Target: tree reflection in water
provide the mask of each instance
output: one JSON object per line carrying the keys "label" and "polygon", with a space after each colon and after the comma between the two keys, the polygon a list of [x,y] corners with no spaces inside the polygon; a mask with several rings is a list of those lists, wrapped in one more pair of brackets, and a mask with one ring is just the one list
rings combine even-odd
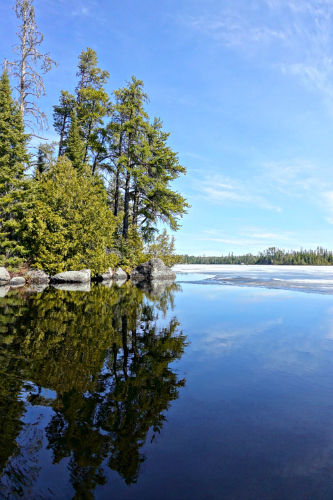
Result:
{"label": "tree reflection in water", "polygon": [[[153,429],[154,435],[160,432],[171,402],[178,398],[179,388],[185,385],[185,379],[179,380],[170,364],[183,356],[187,341],[176,318],[167,319],[174,303],[174,295],[180,289],[178,284],[155,285],[141,289],[127,283],[121,287],[94,285],[89,293],[63,291],[50,288],[41,294],[25,297],[18,291],[10,292],[0,305],[0,373],[0,463],[1,471],[0,493],[22,496],[23,489],[30,489],[38,472],[37,464],[27,468],[19,458],[23,456],[22,437],[28,426],[22,432],[22,418],[27,405],[50,406],[54,411],[46,430],[47,447],[52,450],[55,464],[68,457],[71,483],[76,492],[75,498],[93,498],[92,490],[107,481],[102,467],[107,465],[121,476],[127,484],[137,482],[142,464],[146,458],[141,450],[146,441],[148,430]],[[36,451],[41,444],[40,437],[30,432],[28,440],[31,449]],[[44,388],[54,391],[55,396],[50,398],[44,395]]]}

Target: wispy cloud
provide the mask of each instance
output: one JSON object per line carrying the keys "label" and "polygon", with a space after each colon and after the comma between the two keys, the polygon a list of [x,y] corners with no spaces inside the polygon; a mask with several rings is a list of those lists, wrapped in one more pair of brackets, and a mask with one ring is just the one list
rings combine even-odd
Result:
{"label": "wispy cloud", "polygon": [[293,235],[291,232],[279,232],[273,233],[261,228],[251,228],[246,231],[239,230],[235,232],[232,238],[228,235],[229,233],[222,230],[212,229],[205,229],[202,234],[196,238],[207,243],[214,242],[226,244],[242,248],[246,248],[251,247],[254,253],[267,247],[272,246],[276,246],[278,242],[283,241],[287,244],[291,242]]}
{"label": "wispy cloud", "polygon": [[274,39],[281,40],[286,40],[287,36],[283,30],[273,29],[266,26],[261,27],[257,26],[251,26],[246,18],[241,17],[237,12],[228,12],[224,11],[218,18],[212,18],[205,16],[199,18],[189,17],[183,20],[188,26],[200,31],[205,34],[214,38],[229,47],[245,47],[249,42],[260,43],[267,43]]}
{"label": "wispy cloud", "polygon": [[219,175],[209,176],[203,179],[194,181],[194,189],[202,194],[201,196],[211,203],[219,204],[234,203],[245,205],[254,205],[267,210],[281,211],[280,207],[273,204],[263,197],[257,194],[246,184],[236,180]]}
{"label": "wispy cloud", "polygon": [[289,240],[290,238],[290,234],[287,235],[287,234],[263,232],[262,233],[254,232],[253,233],[249,232],[250,233],[240,233],[252,238],[256,240],[262,240],[260,239],[269,240]]}
{"label": "wispy cloud", "polygon": [[282,324],[282,319],[278,318],[257,324],[255,327],[234,326],[226,327],[223,329],[219,328],[211,331],[205,338],[202,347],[204,350],[213,356],[220,356],[227,353],[232,349],[238,348],[249,341],[250,338],[263,335],[268,331],[277,326]]}
{"label": "wispy cloud", "polygon": [[[200,178],[196,171],[196,177],[192,179],[192,188],[197,198],[201,198],[211,204],[230,206],[240,206],[272,211],[281,212],[283,206],[287,203],[295,203],[295,200],[303,200],[326,211],[327,222],[333,221],[333,177],[329,175],[330,165],[320,165],[305,159],[297,158],[293,160],[269,161],[263,162],[253,169],[253,175],[244,181],[237,174],[233,177],[216,174],[207,175]],[[251,232],[251,238],[264,239],[267,235],[270,239],[278,237],[282,240],[288,240],[288,233],[276,235],[272,231],[264,232],[255,230]],[[245,233],[250,235],[249,230]]]}
{"label": "wispy cloud", "polygon": [[310,161],[298,158],[291,160],[270,161],[261,163],[263,168],[262,175],[266,185],[268,181],[274,183],[277,189],[286,194],[291,194],[293,197],[298,192],[306,190],[316,191],[320,190],[321,191],[325,190],[330,184],[328,180],[323,181],[322,178],[318,177],[318,165]]}
{"label": "wispy cloud", "polygon": [[72,15],[75,16],[85,16],[89,15],[90,11],[88,7],[80,7],[72,12]]}
{"label": "wispy cloud", "polygon": [[206,13],[200,17],[189,17],[182,19],[188,28],[202,33],[228,48],[239,50],[252,56],[256,54],[261,55],[271,48],[266,61],[267,65],[280,71],[284,74],[297,78],[306,86],[322,93],[327,100],[333,103],[333,62],[331,49],[333,41],[333,2],[329,0],[258,0],[254,2],[239,2],[235,3],[227,9]]}

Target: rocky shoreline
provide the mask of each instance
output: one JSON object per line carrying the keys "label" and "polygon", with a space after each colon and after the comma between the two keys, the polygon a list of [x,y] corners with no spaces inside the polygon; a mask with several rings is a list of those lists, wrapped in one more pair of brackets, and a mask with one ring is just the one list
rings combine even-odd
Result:
{"label": "rocky shoreline", "polygon": [[0,266],[0,297],[4,297],[11,288],[26,287],[30,290],[40,292],[50,285],[57,289],[72,291],[90,291],[90,285],[93,280],[109,286],[113,283],[120,285],[129,280],[134,284],[139,284],[143,288],[158,288],[158,282],[172,283],[176,277],[175,273],[168,267],[164,263],[161,259],[153,258],[132,270],[129,274],[120,267],[114,270],[110,268],[100,276],[93,278],[89,269],[62,272],[53,276],[49,275],[42,270],[36,270],[30,269],[21,276],[11,277],[6,268]]}

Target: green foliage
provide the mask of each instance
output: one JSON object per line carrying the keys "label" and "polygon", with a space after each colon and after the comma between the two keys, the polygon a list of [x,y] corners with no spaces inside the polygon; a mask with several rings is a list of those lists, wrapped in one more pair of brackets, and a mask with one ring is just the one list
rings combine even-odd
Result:
{"label": "green foliage", "polygon": [[59,101],[59,105],[55,105],[53,108],[54,110],[53,115],[54,121],[53,125],[55,129],[59,135],[59,147],[58,156],[62,156],[65,149],[71,122],[71,116],[76,107],[75,97],[67,91],[61,91],[61,93]]}
{"label": "green foliage", "polygon": [[131,227],[128,234],[127,238],[124,238],[122,235],[116,239],[116,245],[122,256],[122,257],[119,263],[123,269],[128,272],[135,267],[141,263],[146,261],[147,257],[144,251],[143,241],[135,227]]}
{"label": "green foliage", "polygon": [[[113,93],[114,100],[112,104],[104,87],[110,74],[99,68],[96,52],[89,47],[79,55],[77,76],[78,80],[73,94],[62,90],[58,106],[54,106],[54,128],[59,133],[58,165],[55,159],[54,143],[39,145],[33,178],[29,180],[25,175],[29,160],[26,150],[27,137],[19,109],[12,99],[7,73],[1,79],[0,98],[0,261],[10,267],[21,263],[23,258],[29,256],[37,267],[43,267],[51,273],[81,267],[91,267],[94,274],[105,271],[107,267],[118,264],[114,255],[105,256],[101,246],[118,248],[122,255],[122,264],[128,271],[147,258],[143,245],[153,239],[160,221],[174,230],[179,229],[179,219],[186,213],[189,206],[185,199],[171,187],[171,183],[187,170],[179,164],[178,156],[168,145],[169,134],[163,131],[161,120],[155,118],[152,123],[145,108],[148,101],[143,82],[133,76],[127,84]],[[169,244],[161,235],[152,251],[164,257],[170,265],[174,262],[173,250],[167,248]],[[112,232],[117,242],[112,245]],[[24,243],[22,239],[22,223],[24,228]]]}
{"label": "green foliage", "polygon": [[[82,161],[90,165],[93,172],[97,170],[99,163],[103,161],[106,153],[103,144],[103,120],[110,112],[109,98],[103,86],[107,81],[109,73],[98,68],[98,60],[96,52],[90,48],[80,53],[77,76],[79,80],[75,90],[75,96],[66,91],[61,91],[59,105],[54,106],[54,126],[60,136],[59,149],[59,156],[66,154],[76,166]],[[79,145],[79,135],[83,144]]]}
{"label": "green foliage", "polygon": [[78,95],[82,89],[88,88],[92,88],[97,90],[102,88],[103,84],[106,84],[109,77],[109,71],[103,71],[97,67],[98,61],[97,53],[88,46],[86,50],[82,50],[79,56],[78,71],[76,75],[79,79],[79,82],[75,90]]}
{"label": "green foliage", "polygon": [[36,178],[43,173],[49,170],[51,166],[55,161],[55,148],[57,144],[56,142],[40,144],[38,150],[37,157],[37,161],[35,167],[35,176]]}
{"label": "green foliage", "polygon": [[167,142],[169,135],[162,130],[162,122],[158,119],[154,119],[153,123],[149,124],[149,117],[145,109],[148,98],[142,81],[132,77],[131,81],[124,87],[114,92],[115,101],[110,121],[106,127],[106,141],[108,145],[109,159],[109,170],[113,177],[111,183],[111,204],[116,216],[121,209],[124,213],[122,232],[123,236],[127,239],[131,225],[138,227],[144,239],[149,239],[156,230],[157,222],[163,222],[175,230],[179,228],[179,219],[186,213],[189,206],[184,198],[178,193],[171,189],[170,183],[181,175],[186,173],[186,168],[180,165],[176,154],[168,147]]}
{"label": "green foliage", "polygon": [[83,168],[82,173],[78,172],[68,159],[62,157],[49,171],[41,176],[38,182],[38,196],[25,218],[25,242],[30,251],[32,261],[37,268],[41,268],[51,274],[68,270],[91,269],[93,275],[97,275],[106,271],[106,269],[115,265],[117,259],[115,255],[106,255],[105,248],[112,247],[116,222],[109,210],[107,204],[106,193],[99,179],[92,176],[88,168]]}
{"label": "green foliage", "polygon": [[186,214],[189,206],[184,197],[170,188],[170,183],[176,179],[182,174],[186,174],[186,168],[180,164],[177,154],[166,144],[170,134],[163,131],[161,120],[155,118],[153,123],[147,128],[146,133],[145,144],[141,151],[141,163],[144,168],[144,175],[140,177],[137,183],[138,199],[138,205],[136,218],[140,223],[143,234],[149,239],[152,228],[156,228],[156,224],[159,222],[169,225],[172,230],[179,230],[179,218]]}
{"label": "green foliage", "polygon": [[21,240],[20,229],[20,224],[27,207],[30,183],[25,174],[29,164],[29,157],[27,150],[28,135],[24,133],[23,119],[17,103],[13,100],[7,72],[6,71],[1,75],[0,86],[0,265],[6,264],[9,268],[13,268],[21,263],[26,252]]}
{"label": "green foliage", "polygon": [[181,256],[175,255],[175,237],[168,235],[167,231],[165,228],[162,233],[157,236],[153,241],[146,246],[145,252],[148,259],[154,258],[158,258],[162,259],[167,266],[171,267],[181,261]]}
{"label": "green foliage", "polygon": [[83,161],[85,154],[85,149],[84,144],[81,138],[77,120],[76,112],[73,110],[71,117],[71,124],[68,135],[68,139],[65,151],[65,154],[75,168],[79,171],[81,171],[83,167]]}

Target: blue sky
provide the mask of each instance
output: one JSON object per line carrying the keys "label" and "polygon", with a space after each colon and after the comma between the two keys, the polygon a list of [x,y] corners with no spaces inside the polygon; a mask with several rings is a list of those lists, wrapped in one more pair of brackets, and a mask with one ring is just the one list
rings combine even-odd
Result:
{"label": "blue sky", "polygon": [[[100,68],[110,71],[109,91],[120,87],[133,75],[143,80],[150,99],[148,114],[162,118],[165,130],[171,132],[170,146],[179,153],[180,162],[188,167],[188,175],[177,182],[176,188],[187,197],[192,207],[188,215],[183,218],[181,230],[176,233],[177,249],[180,253],[215,255],[250,252],[255,253],[270,246],[286,248],[315,248],[319,245],[333,249],[333,4],[330,0],[155,0],[35,0],[36,21],[45,38],[43,49],[59,62],[59,66],[45,76],[47,95],[40,103],[49,116],[50,126],[47,137],[56,139],[52,126],[52,105],[58,102],[60,90],[73,90],[76,83],[75,74],[78,54],[88,46],[98,51]],[[0,57],[11,60],[17,22],[12,6],[15,0],[0,0]]]}

